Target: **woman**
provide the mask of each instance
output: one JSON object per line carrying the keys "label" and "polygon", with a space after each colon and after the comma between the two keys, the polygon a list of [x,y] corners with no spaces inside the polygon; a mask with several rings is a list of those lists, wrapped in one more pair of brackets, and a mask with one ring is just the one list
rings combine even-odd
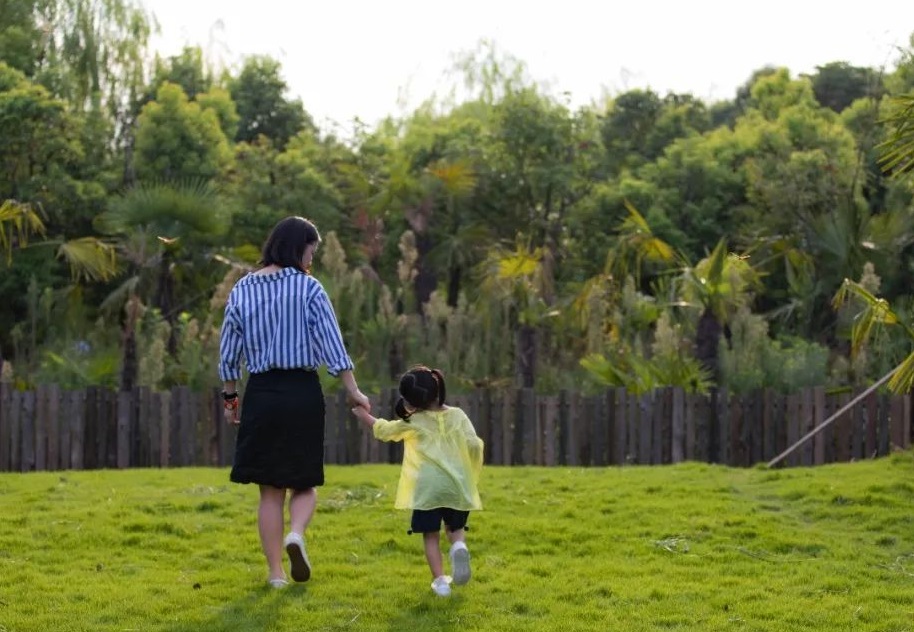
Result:
{"label": "woman", "polygon": [[[325,406],[317,369],[325,365],[329,373],[340,378],[353,405],[371,409],[368,399],[358,388],[332,305],[322,285],[309,274],[312,261],[321,239],[315,225],[302,217],[288,217],[276,225],[263,246],[261,268],[239,280],[228,297],[221,334],[219,373],[223,381],[226,421],[237,424],[240,400],[235,383],[241,376],[242,355],[250,375],[241,414],[231,479],[234,483],[258,483],[260,490],[258,521],[260,538],[269,569],[268,583],[276,589],[288,584],[282,564],[282,547],[289,554],[292,579],[300,583],[309,580],[311,572],[303,535],[316,509],[316,487],[324,483],[323,465]],[[284,539],[284,506],[289,489],[290,530]]]}

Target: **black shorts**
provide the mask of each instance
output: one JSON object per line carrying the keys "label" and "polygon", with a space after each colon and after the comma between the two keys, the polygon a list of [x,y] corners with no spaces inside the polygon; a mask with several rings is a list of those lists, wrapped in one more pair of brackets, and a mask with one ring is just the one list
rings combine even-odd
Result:
{"label": "black shorts", "polygon": [[438,508],[431,510],[414,510],[412,516],[410,533],[434,533],[440,531],[442,521],[449,532],[465,529],[469,515],[469,511],[463,511],[446,508]]}

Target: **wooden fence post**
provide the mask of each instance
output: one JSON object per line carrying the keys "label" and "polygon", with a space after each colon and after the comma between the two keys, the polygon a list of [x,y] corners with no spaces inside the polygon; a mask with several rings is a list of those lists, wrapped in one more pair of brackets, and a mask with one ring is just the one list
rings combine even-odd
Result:
{"label": "wooden fence post", "polygon": [[13,389],[10,398],[10,452],[9,471],[21,471],[21,456],[22,452],[21,439],[22,428],[21,424],[22,400],[22,392],[17,389]]}
{"label": "wooden fence post", "polygon": [[613,442],[614,446],[612,462],[621,466],[627,464],[628,450],[628,417],[627,413],[628,397],[625,389],[621,388],[613,388],[614,412],[614,435]]}
{"label": "wooden fence post", "polygon": [[5,382],[0,382],[0,472],[10,472],[11,441],[12,421],[12,412],[11,408],[12,400],[12,389],[11,385]]}
{"label": "wooden fence post", "polygon": [[85,454],[86,419],[86,390],[71,391],[72,415],[64,422],[69,425],[70,431],[70,443],[69,447],[70,455],[70,467],[77,470],[82,470],[85,466],[84,458]]}
{"label": "wooden fence post", "polygon": [[131,391],[119,391],[117,394],[117,406],[116,410],[117,430],[117,442],[116,465],[118,469],[124,469],[130,466],[131,425],[131,411],[133,398]]}
{"label": "wooden fence post", "polygon": [[685,395],[684,390],[680,387],[673,387],[672,392],[671,431],[671,462],[675,464],[683,461],[685,457]]}

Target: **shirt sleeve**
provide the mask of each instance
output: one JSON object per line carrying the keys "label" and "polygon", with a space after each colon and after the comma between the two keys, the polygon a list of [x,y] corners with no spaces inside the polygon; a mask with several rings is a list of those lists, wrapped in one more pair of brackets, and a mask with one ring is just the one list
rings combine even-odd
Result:
{"label": "shirt sleeve", "polygon": [[402,420],[393,420],[377,419],[372,428],[373,433],[375,438],[381,441],[400,441],[415,433],[415,428],[410,424]]}
{"label": "shirt sleeve", "polygon": [[326,292],[319,282],[316,282],[316,289],[308,307],[309,318],[311,325],[311,331],[317,356],[320,363],[326,365],[329,373],[335,377],[342,371],[354,369],[354,365],[346,350],[345,346],[335,313]]}
{"label": "shirt sleeve", "polygon": [[473,470],[478,473],[481,469],[483,464],[484,450],[484,442],[479,438],[471,421],[464,412],[463,417],[464,434],[466,439],[468,452]]}
{"label": "shirt sleeve", "polygon": [[241,375],[240,363],[243,346],[243,340],[237,306],[233,300],[234,295],[230,294],[225,310],[225,315],[222,326],[220,340],[220,351],[219,374],[222,381],[231,381],[240,379]]}

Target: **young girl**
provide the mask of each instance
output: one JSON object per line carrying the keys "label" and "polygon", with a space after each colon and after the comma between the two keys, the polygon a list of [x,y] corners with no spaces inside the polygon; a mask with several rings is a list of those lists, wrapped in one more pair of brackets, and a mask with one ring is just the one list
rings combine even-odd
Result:
{"label": "young girl", "polygon": [[[423,533],[426,558],[433,578],[432,591],[445,598],[451,594],[450,584],[463,585],[470,580],[470,557],[465,541],[465,529],[470,510],[481,510],[482,506],[477,487],[483,460],[483,442],[477,435],[471,422],[461,409],[444,405],[446,392],[444,377],[440,371],[417,365],[402,376],[399,386],[400,398],[396,405],[397,420],[376,419],[363,407],[352,408],[353,413],[372,430],[375,437],[382,441],[404,441],[404,454],[395,503],[397,509],[413,509],[410,532]],[[442,521],[451,545],[449,553],[454,578],[444,574],[439,537]]]}

